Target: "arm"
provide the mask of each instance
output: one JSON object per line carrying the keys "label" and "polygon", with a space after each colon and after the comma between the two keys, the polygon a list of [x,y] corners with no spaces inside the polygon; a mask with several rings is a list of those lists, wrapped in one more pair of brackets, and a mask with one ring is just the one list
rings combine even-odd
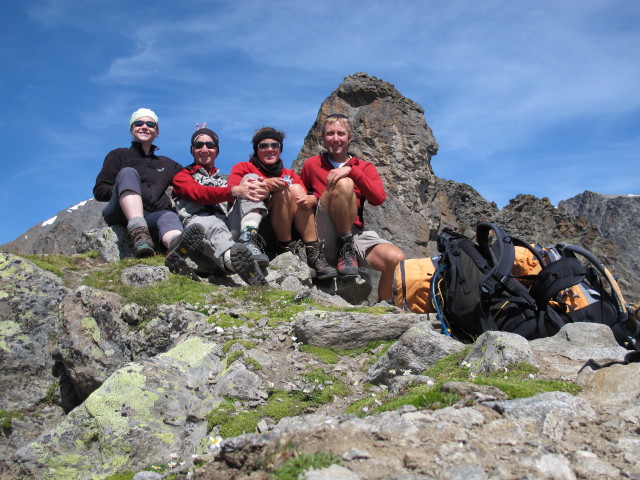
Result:
{"label": "arm", "polygon": [[386,200],[386,194],[383,185],[382,180],[373,164],[356,159],[350,166],[352,167],[349,175],[360,192],[369,203],[374,206],[380,205]]}
{"label": "arm", "polygon": [[182,198],[205,205],[212,205],[234,200],[229,186],[223,187],[205,186],[196,182],[187,169],[183,169],[175,175],[172,182],[173,188],[173,194],[178,197]]}
{"label": "arm", "polygon": [[[242,198],[254,201],[264,200],[268,196],[269,191],[263,177],[255,170],[249,162],[240,162],[232,167],[227,183],[231,186],[233,196],[237,198]],[[248,174],[255,174],[259,178],[251,178],[247,179],[243,178]]]}
{"label": "arm", "polygon": [[99,201],[104,202],[109,201],[113,191],[115,180],[120,164],[118,156],[112,151],[105,157],[102,168],[97,176],[95,185],[93,191],[94,198]]}

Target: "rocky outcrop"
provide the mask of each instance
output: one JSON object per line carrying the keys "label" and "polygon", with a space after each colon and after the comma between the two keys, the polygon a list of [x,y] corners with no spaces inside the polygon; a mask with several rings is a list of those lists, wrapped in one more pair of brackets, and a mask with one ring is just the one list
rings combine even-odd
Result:
{"label": "rocky outcrop", "polygon": [[561,201],[558,206],[558,210],[580,218],[596,226],[599,236],[611,242],[614,248],[609,257],[605,258],[618,276],[620,282],[625,288],[626,293],[635,300],[640,299],[640,281],[637,274],[640,269],[640,195],[606,195],[587,191],[581,194],[566,200]]}
{"label": "rocky outcrop", "polygon": [[[600,362],[622,359],[627,351],[617,345],[609,328],[599,324],[568,324],[555,337],[528,342],[514,334],[487,332],[470,348],[444,335],[434,316],[403,314],[392,308],[352,312],[301,285],[295,298],[316,298],[315,305],[275,322],[286,301],[267,314],[259,293],[235,300],[233,287],[210,285],[206,304],[162,304],[150,309],[128,302],[116,294],[84,286],[67,289],[61,279],[14,255],[0,255],[1,309],[0,352],[2,434],[0,438],[0,479],[98,479],[155,468],[176,478],[262,478],[292,455],[331,454],[343,464],[307,474],[307,479],[340,474],[346,478],[510,478],[605,478],[640,475],[637,462],[640,387],[637,363],[578,373],[588,357]],[[452,406],[434,411],[406,404],[387,412],[370,413],[385,401],[400,397],[416,385],[431,387],[435,382],[422,372],[441,358],[456,351],[471,380],[445,383],[441,390],[460,399]],[[584,395],[555,391],[510,401],[503,390],[471,382],[475,374],[504,374],[524,362],[538,368],[531,380],[569,380],[582,384]],[[131,289],[149,289],[147,277],[162,285],[169,280],[152,274],[127,276]],[[219,422],[236,418],[242,422],[233,435],[224,435]],[[289,275],[273,273],[273,277],[299,278],[287,265]],[[137,478],[160,478],[150,471]]]}

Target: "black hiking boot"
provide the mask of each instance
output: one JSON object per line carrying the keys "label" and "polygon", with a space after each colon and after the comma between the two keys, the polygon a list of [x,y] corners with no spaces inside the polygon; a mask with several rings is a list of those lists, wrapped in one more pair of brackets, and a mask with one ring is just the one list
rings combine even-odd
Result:
{"label": "black hiking boot", "polygon": [[205,231],[204,227],[200,224],[195,223],[188,226],[182,233],[171,240],[165,260],[165,264],[172,273],[188,276],[194,280],[199,280],[199,278],[192,268],[188,265],[187,260],[190,253],[199,252],[202,247]]}
{"label": "black hiking boot", "polygon": [[268,283],[264,276],[260,267],[256,261],[255,257],[246,245],[242,243],[235,243],[230,250],[230,261],[236,273],[250,286],[267,286]]}

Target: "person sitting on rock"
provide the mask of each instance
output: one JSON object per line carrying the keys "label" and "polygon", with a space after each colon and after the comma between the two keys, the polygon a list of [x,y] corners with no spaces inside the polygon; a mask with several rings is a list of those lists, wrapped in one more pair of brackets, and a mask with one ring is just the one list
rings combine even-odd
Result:
{"label": "person sitting on rock", "polygon": [[379,236],[375,231],[364,230],[362,214],[365,200],[375,206],[382,204],[386,197],[382,182],[375,166],[371,163],[357,158],[348,153],[348,149],[353,137],[351,123],[345,115],[334,114],[327,116],[321,129],[321,140],[327,152],[305,159],[301,173],[301,178],[308,192],[313,193],[318,200],[316,219],[319,238],[324,244],[327,256],[330,262],[337,265],[338,277],[357,277],[359,263],[367,263],[373,269],[381,272],[378,287],[378,296],[380,301],[389,300],[393,298],[392,281],[395,268],[404,257],[402,250]]}
{"label": "person sitting on rock", "polygon": [[[283,147],[284,133],[271,127],[265,127],[256,131],[252,139],[253,152],[248,162],[240,162],[232,167],[229,177],[229,185],[239,185],[245,176],[252,175],[267,188],[269,195],[264,197],[270,224],[277,240],[276,255],[289,251],[302,257],[310,268],[312,276],[320,280],[336,278],[336,270],[327,263],[322,246],[317,237],[314,211],[316,200],[313,195],[308,195],[300,178],[292,169],[285,168],[280,157]],[[245,217],[240,240],[249,247],[258,259],[266,257],[263,248],[264,242],[258,231],[262,216],[256,215],[249,219]],[[300,241],[293,238],[292,230],[293,226],[301,238],[305,249],[300,248]]]}
{"label": "person sitting on rock", "polygon": [[103,217],[108,225],[121,225],[126,227],[133,241],[133,251],[135,258],[154,256],[157,242],[167,249],[165,264],[174,273],[193,276],[193,272],[186,262],[189,253],[199,249],[203,240],[204,232],[198,224],[184,230],[166,191],[174,175],[182,169],[181,165],[167,157],[155,155],[157,147],[151,143],[159,136],[159,123],[157,115],[151,109],[141,108],[132,113],[130,120],[130,130],[133,140],[130,148],[119,148],[109,152],[97,177],[93,192],[95,199],[104,202],[108,202],[102,212]]}
{"label": "person sitting on rock", "polygon": [[[266,280],[252,253],[245,244],[236,241],[244,218],[253,216],[262,217],[262,211],[266,209],[262,200],[267,194],[266,185],[252,178],[243,178],[237,185],[229,186],[226,179],[219,175],[220,171],[215,166],[215,161],[219,153],[219,139],[214,131],[206,127],[206,122],[205,127],[197,129],[191,138],[190,152],[193,157],[194,162],[177,173],[173,179],[173,193],[179,217],[185,226],[200,225],[205,229],[204,240],[201,253],[212,261],[217,268],[227,273],[237,273],[248,285],[267,285]],[[234,205],[229,209],[230,204]]]}

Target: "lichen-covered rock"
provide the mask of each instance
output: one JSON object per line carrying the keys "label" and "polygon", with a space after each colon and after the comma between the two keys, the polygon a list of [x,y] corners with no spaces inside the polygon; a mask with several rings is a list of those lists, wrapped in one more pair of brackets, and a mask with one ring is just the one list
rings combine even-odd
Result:
{"label": "lichen-covered rock", "polygon": [[58,379],[52,374],[54,363],[51,353],[55,347],[59,304],[70,293],[59,277],[41,269],[25,259],[9,254],[0,253],[0,376],[2,380],[2,387],[0,391],[0,403],[4,409],[26,409],[44,401],[58,383]]}
{"label": "lichen-covered rock", "polygon": [[73,385],[78,398],[82,401],[95,390],[116,370],[131,360],[131,354],[127,345],[128,327],[120,318],[120,311],[122,307],[122,300],[118,295],[84,286],[80,286],[73,294],[68,296],[61,302],[57,349],[54,356],[64,368]]}
{"label": "lichen-covered rock", "polygon": [[523,337],[517,334],[508,332],[487,331],[477,339],[468,355],[465,358],[473,372],[479,374],[488,374],[497,371],[507,369],[520,363],[534,364],[535,362],[532,350],[527,340]]}
{"label": "lichen-covered rock", "polygon": [[166,351],[179,344],[185,334],[192,331],[203,331],[209,328],[205,315],[185,308],[179,305],[160,305],[157,310],[157,315],[142,327],[130,335],[129,344],[133,358],[149,358]]}
{"label": "lichen-covered rock", "polygon": [[138,288],[149,286],[164,282],[169,277],[169,269],[164,266],[135,265],[124,269],[121,274],[121,280],[123,284]]}
{"label": "lichen-covered rock", "polygon": [[462,343],[434,331],[429,322],[423,321],[413,326],[400,337],[397,342],[393,344],[367,372],[367,381],[375,384],[388,383],[390,379],[397,375],[408,374],[420,374],[438,361],[447,355],[464,348]]}
{"label": "lichen-covered rock", "polygon": [[17,458],[23,477],[42,479],[79,478],[102,478],[120,471],[126,465],[128,470],[144,469],[153,463],[166,464],[176,452],[180,452],[180,460],[191,463],[191,457],[206,434],[207,414],[220,400],[210,389],[210,379],[218,374],[221,367],[220,360],[213,352],[215,345],[193,336],[175,348],[148,361],[131,364],[118,370],[94,392],[57,427],[18,451]]}
{"label": "lichen-covered rock", "polygon": [[322,347],[335,347],[345,349],[353,349],[365,346],[370,342],[381,340],[391,340],[397,338],[417,322],[424,320],[426,316],[406,313],[394,314],[395,313],[381,314],[350,313],[335,315],[325,311],[307,311],[298,314],[294,325],[295,334],[299,342],[313,346]]}

